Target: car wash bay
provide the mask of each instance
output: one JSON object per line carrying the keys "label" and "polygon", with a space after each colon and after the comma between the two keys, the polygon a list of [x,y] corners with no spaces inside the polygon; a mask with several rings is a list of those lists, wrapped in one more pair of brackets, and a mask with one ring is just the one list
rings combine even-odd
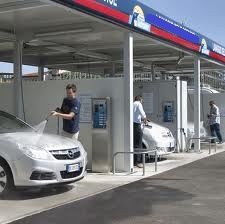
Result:
{"label": "car wash bay", "polygon": [[[165,38],[160,38],[160,31],[152,29],[152,35],[138,27],[126,26],[115,19],[115,9],[110,9],[110,5],[104,5],[97,3],[89,4],[87,10],[83,1],[72,2],[68,1],[35,1],[30,2],[20,1],[5,2],[1,3],[1,56],[0,61],[14,62],[14,72],[16,76],[14,84],[6,84],[1,86],[1,108],[10,112],[35,125],[45,118],[47,113],[61,104],[65,85],[71,81],[28,82],[21,84],[21,63],[39,66],[39,73],[41,81],[44,67],[67,70],[112,77],[108,79],[90,80],[82,80],[76,81],[79,89],[79,94],[85,94],[91,97],[112,97],[112,151],[133,151],[132,122],[133,82],[133,74],[137,72],[151,72],[153,81],[157,74],[170,74],[191,73],[195,74],[195,83],[198,90],[200,83],[200,55],[201,57],[201,69],[208,70],[221,69],[220,62],[213,63],[203,55],[194,54],[188,50],[186,45],[182,48],[179,38],[172,36],[166,42]],[[81,139],[88,152],[90,163],[92,159],[91,121],[81,124]],[[118,166],[120,170],[129,171],[132,167],[132,157],[126,156],[118,159]],[[195,118],[196,130],[199,129],[200,117],[199,106],[195,106]],[[103,16],[104,12],[98,13],[92,8],[97,4],[99,10],[105,7],[113,17]],[[53,120],[49,122],[49,131],[56,132],[56,125]],[[177,111],[177,131],[180,127],[181,112]],[[196,90],[195,105],[199,105],[199,91]],[[122,78],[116,78],[118,74],[122,74]],[[201,146],[196,144],[197,150]],[[197,130],[196,136],[200,135]],[[178,91],[176,96],[180,97]]]}
{"label": "car wash bay", "polygon": [[[0,6],[0,41],[0,61],[14,62],[14,73],[16,77],[14,84],[1,84],[0,89],[0,108],[16,115],[34,125],[45,119],[47,113],[61,104],[65,86],[70,80],[41,81],[43,74],[43,68],[67,69],[76,72],[106,76],[111,77],[107,79],[85,80],[74,80],[79,89],[79,94],[99,98],[108,96],[112,98],[112,151],[133,151],[132,129],[133,74],[141,72],[151,72],[153,81],[158,74],[167,74],[194,73],[196,88],[195,105],[199,104],[200,68],[200,60],[202,70],[213,70],[221,69],[221,60],[216,61],[201,54],[195,53],[186,47],[182,47],[177,38],[173,36],[170,41],[159,36],[157,32],[151,34],[139,28],[129,27],[110,17],[102,17],[103,13],[94,13],[93,8],[85,8],[85,1],[64,1],[12,1],[1,1]],[[40,82],[21,82],[21,63],[39,66]],[[91,120],[87,123],[81,123],[81,141],[88,151],[89,163],[92,159]],[[132,167],[132,157],[121,157],[118,161],[118,170],[129,171]],[[52,120],[48,124],[47,131],[56,133],[57,122]],[[199,116],[200,111],[196,105],[195,117],[196,130],[198,129],[200,120]],[[62,190],[62,197],[66,190]],[[180,119],[177,113],[178,124]],[[118,79],[119,74],[123,75]],[[108,11],[110,6],[106,6]],[[199,132],[195,131],[197,136]]]}

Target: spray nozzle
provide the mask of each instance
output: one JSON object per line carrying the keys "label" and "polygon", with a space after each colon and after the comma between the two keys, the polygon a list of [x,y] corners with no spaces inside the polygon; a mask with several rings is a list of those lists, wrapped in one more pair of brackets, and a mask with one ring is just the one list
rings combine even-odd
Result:
{"label": "spray nozzle", "polygon": [[51,115],[48,115],[45,120],[48,121],[48,120],[50,116]]}
{"label": "spray nozzle", "polygon": [[[58,107],[53,111],[60,112],[62,110]],[[51,112],[46,118],[45,120],[48,121],[49,117],[53,114]]]}
{"label": "spray nozzle", "polygon": [[55,110],[56,112],[60,112],[61,110],[58,106]]}

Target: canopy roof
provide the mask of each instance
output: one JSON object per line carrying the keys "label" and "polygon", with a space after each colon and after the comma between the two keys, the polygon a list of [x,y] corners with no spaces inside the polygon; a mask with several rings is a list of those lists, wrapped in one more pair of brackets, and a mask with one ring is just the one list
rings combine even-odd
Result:
{"label": "canopy roof", "polygon": [[41,66],[64,69],[74,71],[81,71],[101,74],[112,73],[119,73],[123,71],[123,40],[124,34],[129,28],[134,34],[134,71],[150,71],[154,68],[155,72],[168,73],[193,73],[193,55],[196,54],[202,57],[201,66],[201,70],[223,70],[225,63],[224,48],[218,44],[180,24],[166,17],[135,0],[57,0],[53,1],[47,0],[1,0],[0,5],[0,61],[13,62],[13,55],[14,43],[18,38],[25,40],[23,55],[23,63],[31,65]]}

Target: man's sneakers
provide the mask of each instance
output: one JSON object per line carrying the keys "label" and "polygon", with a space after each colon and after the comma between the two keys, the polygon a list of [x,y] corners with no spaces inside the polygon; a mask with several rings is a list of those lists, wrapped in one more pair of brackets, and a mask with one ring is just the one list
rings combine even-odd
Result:
{"label": "man's sneakers", "polygon": [[219,144],[223,144],[225,142],[221,141],[219,142],[217,143]]}

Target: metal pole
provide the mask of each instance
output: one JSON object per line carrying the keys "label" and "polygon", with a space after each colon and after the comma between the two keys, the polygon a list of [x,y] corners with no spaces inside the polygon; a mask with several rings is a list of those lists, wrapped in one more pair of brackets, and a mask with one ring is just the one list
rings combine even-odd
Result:
{"label": "metal pole", "polygon": [[194,99],[194,129],[195,135],[194,137],[196,138],[194,146],[195,152],[200,152],[200,60],[198,56],[195,56],[194,63],[194,84],[195,88]]}
{"label": "metal pole", "polygon": [[209,154],[211,154],[211,140],[209,140]]}
{"label": "metal pole", "polygon": [[143,176],[145,176],[145,154],[143,152],[142,156],[143,170]]}
{"label": "metal pole", "polygon": [[113,155],[113,174],[115,174],[115,166],[116,166],[115,162],[115,158],[117,154],[117,153]]}
{"label": "metal pole", "polygon": [[57,135],[59,135],[59,117],[57,117]]}
{"label": "metal pole", "polygon": [[[126,32],[124,38],[124,62],[123,60],[124,66],[124,104],[126,105],[124,111],[124,150],[128,152],[133,152],[133,37],[132,33]],[[133,168],[133,156],[132,154],[127,157],[124,158],[124,169],[129,172],[131,172]]]}
{"label": "metal pole", "polygon": [[38,79],[39,81],[43,81],[44,79],[44,67],[43,66],[39,66],[38,69]]}
{"label": "metal pole", "polygon": [[176,102],[177,100],[176,105],[176,134],[177,138],[176,139],[177,143],[176,152],[180,152],[181,150],[181,134],[180,130],[181,126],[181,104],[180,100],[181,98],[180,94],[181,96],[180,80],[179,76],[177,76],[176,85],[177,90],[176,91]]}
{"label": "metal pole", "polygon": [[180,81],[180,92],[181,90],[180,99],[180,124],[181,130],[180,128],[181,144],[181,150],[179,151],[183,152],[186,148],[186,144],[187,138],[186,140],[187,126],[187,86],[186,82]]}
{"label": "metal pole", "polygon": [[155,152],[155,172],[157,172],[157,158],[158,160],[157,155],[157,149]]}
{"label": "metal pole", "polygon": [[156,79],[155,74],[155,67],[153,63],[152,63],[151,67],[152,81],[154,81],[156,80],[155,77]]}
{"label": "metal pole", "polygon": [[15,98],[14,105],[14,112],[16,116],[22,119],[24,119],[23,109],[22,90],[22,57],[23,41],[21,40],[16,40],[14,47],[14,100]]}

